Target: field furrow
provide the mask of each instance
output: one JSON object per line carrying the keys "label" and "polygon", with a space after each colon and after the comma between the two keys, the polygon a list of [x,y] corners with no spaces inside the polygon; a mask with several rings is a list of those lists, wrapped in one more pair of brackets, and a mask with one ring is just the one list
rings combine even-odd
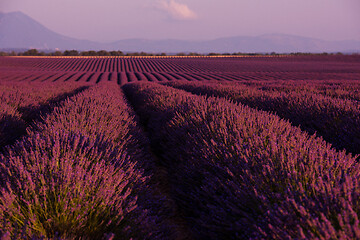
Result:
{"label": "field furrow", "polygon": [[234,56],[133,56],[21,57],[0,57],[0,239],[172,239],[360,239],[360,55],[318,55]]}

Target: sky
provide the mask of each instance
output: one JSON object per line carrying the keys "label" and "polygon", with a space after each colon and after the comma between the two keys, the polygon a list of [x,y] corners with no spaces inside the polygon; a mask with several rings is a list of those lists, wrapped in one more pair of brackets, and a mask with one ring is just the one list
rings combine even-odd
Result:
{"label": "sky", "polygon": [[223,37],[238,36],[257,36],[265,34],[279,33],[330,40],[360,40],[360,0],[0,0],[0,12],[21,11],[55,32],[71,37],[103,42],[109,42],[124,39],[135,38],[158,39],[209,40]]}

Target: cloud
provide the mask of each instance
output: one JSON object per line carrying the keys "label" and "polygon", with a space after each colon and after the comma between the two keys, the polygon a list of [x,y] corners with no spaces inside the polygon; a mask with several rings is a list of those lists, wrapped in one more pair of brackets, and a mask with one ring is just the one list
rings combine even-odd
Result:
{"label": "cloud", "polygon": [[176,20],[189,20],[196,19],[197,17],[196,13],[191,10],[186,4],[183,4],[175,2],[175,0],[163,0],[159,1],[156,7],[161,10],[165,12],[172,18]]}

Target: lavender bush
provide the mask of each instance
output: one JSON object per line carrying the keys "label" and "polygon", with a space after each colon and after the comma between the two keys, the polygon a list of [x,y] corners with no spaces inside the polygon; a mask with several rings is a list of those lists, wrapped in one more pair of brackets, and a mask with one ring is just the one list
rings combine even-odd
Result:
{"label": "lavender bush", "polygon": [[[104,233],[111,233],[124,234],[126,223],[126,216],[136,208],[136,198],[130,195],[132,191],[131,185],[144,180],[139,172],[135,171],[134,164],[129,162],[125,155],[110,144],[99,137],[91,139],[80,135],[71,134],[61,131],[55,131],[45,136],[36,135],[21,142],[7,155],[1,157],[1,177],[4,181],[5,185],[1,193],[0,203],[1,211],[1,221],[6,223],[3,231],[13,232],[15,227],[26,225],[27,229],[26,236],[38,236],[53,237],[57,235],[63,238],[72,238],[82,236],[88,238],[102,238]],[[120,225],[125,225],[122,230]]]}

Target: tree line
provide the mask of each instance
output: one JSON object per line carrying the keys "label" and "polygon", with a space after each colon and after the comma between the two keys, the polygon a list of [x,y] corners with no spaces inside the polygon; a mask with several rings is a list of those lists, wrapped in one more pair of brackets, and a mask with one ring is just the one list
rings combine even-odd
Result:
{"label": "tree line", "polygon": [[[68,50],[62,51],[46,52],[35,49],[30,49],[23,52],[18,52],[12,51],[10,52],[0,51],[0,56],[238,56],[242,55],[247,56],[266,56],[270,55],[274,56],[279,55],[284,55],[283,53],[278,53],[274,52],[268,53],[244,53],[240,52],[232,53],[213,53],[203,54],[194,52],[186,53],[182,52],[174,54],[160,53],[135,52],[129,52],[125,53],[121,51],[108,51],[104,50],[96,51],[92,50],[88,51]],[[320,53],[310,53],[297,52],[293,53],[287,53],[286,55],[344,55],[340,52],[336,53],[326,53],[328,52]]]}

